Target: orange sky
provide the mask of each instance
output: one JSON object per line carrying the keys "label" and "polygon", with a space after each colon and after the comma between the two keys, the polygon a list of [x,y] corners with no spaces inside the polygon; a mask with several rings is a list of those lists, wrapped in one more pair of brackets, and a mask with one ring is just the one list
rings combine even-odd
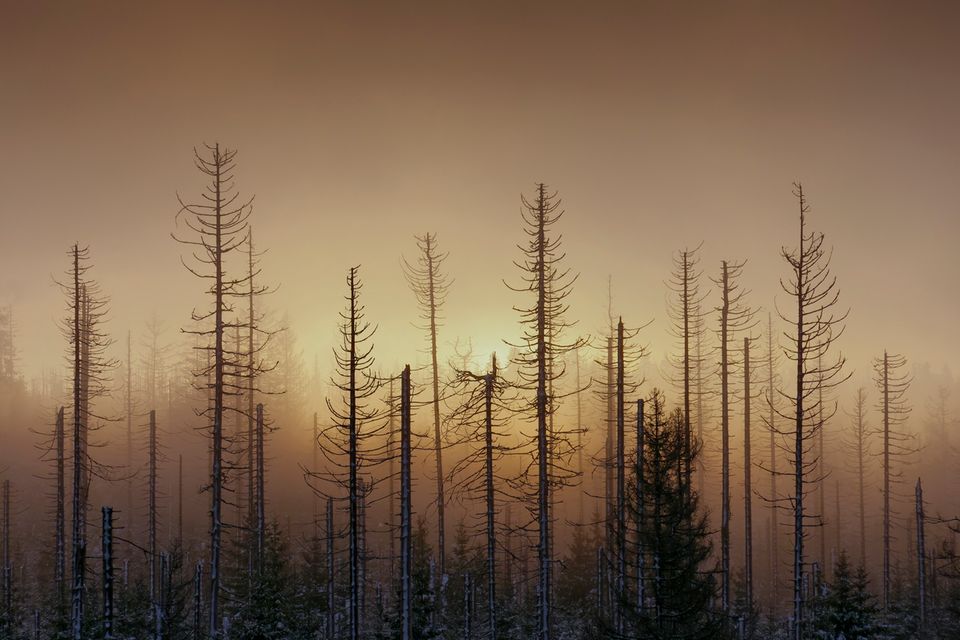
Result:
{"label": "orange sky", "polygon": [[54,323],[64,305],[50,278],[67,267],[66,249],[75,241],[90,245],[97,267],[92,273],[113,300],[109,331],[139,333],[154,310],[165,319],[169,337],[185,323],[201,286],[179,264],[180,249],[172,239],[177,192],[195,196],[202,185],[190,162],[192,146],[215,141],[240,149],[238,183],[243,194],[257,194],[254,222],[268,280],[282,285],[270,305],[288,313],[309,361],[318,349],[325,369],[349,265],[362,263],[369,317],[380,325],[378,348],[384,367],[416,358],[415,306],[399,271],[399,254],[414,255],[413,232],[438,231],[454,282],[449,299],[447,340],[471,334],[485,350],[514,330],[516,297],[500,281],[513,280],[520,232],[519,197],[541,179],[559,190],[568,210],[562,225],[570,267],[582,275],[570,304],[585,333],[597,331],[605,322],[607,274],[613,274],[616,309],[632,324],[655,320],[643,335],[658,362],[667,347],[664,301],[672,251],[704,242],[704,267],[711,276],[722,258],[749,259],[744,275],[755,306],[771,306],[784,270],[778,247],[794,243],[796,222],[790,182],[802,178],[813,207],[812,225],[828,234],[844,304],[853,308],[843,346],[857,372],[866,374],[869,357],[886,347],[937,368],[960,359],[956,188],[960,158],[960,4],[943,2],[747,3],[436,3],[36,3],[4,1],[0,15],[0,302],[15,305],[22,365],[28,376],[56,364],[63,347]]}

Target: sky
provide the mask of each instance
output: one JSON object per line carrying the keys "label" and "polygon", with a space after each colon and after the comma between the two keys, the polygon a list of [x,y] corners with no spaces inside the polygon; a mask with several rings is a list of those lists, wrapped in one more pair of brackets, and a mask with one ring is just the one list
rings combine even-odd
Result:
{"label": "sky", "polygon": [[328,369],[348,267],[361,264],[368,317],[379,326],[376,352],[383,368],[423,359],[415,302],[400,273],[400,256],[415,257],[414,233],[437,232],[452,280],[441,341],[449,357],[455,336],[471,336],[476,351],[504,350],[500,339],[517,336],[515,305],[525,302],[503,285],[517,280],[521,196],[541,180],[560,193],[566,213],[560,225],[569,267],[580,276],[569,305],[582,334],[597,334],[606,325],[608,278],[612,278],[613,310],[632,326],[652,322],[641,334],[656,364],[671,346],[666,330],[666,282],[676,250],[700,245],[704,275],[717,277],[721,259],[747,260],[743,278],[753,306],[768,310],[786,301],[778,280],[787,273],[779,248],[795,244],[798,212],[791,185],[801,179],[812,208],[810,225],[826,234],[849,322],[841,346],[858,376],[884,348],[940,370],[960,359],[956,188],[960,166],[960,6],[955,3],[566,2],[335,2],[54,3],[1,0],[0,19],[0,303],[14,306],[22,370],[28,378],[61,363],[64,344],[56,329],[65,304],[53,281],[68,267],[67,251],[74,242],[89,246],[96,266],[91,273],[111,299],[109,333],[137,335],[157,313],[172,341],[201,299],[202,285],[179,264],[183,249],[173,239],[178,194],[195,199],[204,185],[192,164],[192,148],[213,141],[238,150],[237,187],[256,201],[253,221],[266,281],[279,287],[268,302],[278,315],[286,313],[306,359]]}

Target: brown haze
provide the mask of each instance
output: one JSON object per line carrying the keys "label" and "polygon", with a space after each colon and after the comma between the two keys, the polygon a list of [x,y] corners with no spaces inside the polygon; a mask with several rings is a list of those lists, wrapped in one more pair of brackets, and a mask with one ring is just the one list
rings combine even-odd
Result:
{"label": "brown haze", "polygon": [[500,279],[510,276],[518,234],[518,196],[541,179],[559,190],[568,211],[563,226],[571,266],[582,275],[571,307],[587,332],[603,324],[608,273],[613,275],[616,308],[629,318],[659,321],[646,335],[657,357],[662,353],[663,289],[672,250],[704,242],[704,267],[713,274],[721,257],[748,257],[746,277],[757,304],[770,305],[783,267],[777,249],[794,243],[791,180],[803,179],[813,206],[813,221],[836,249],[835,268],[852,314],[844,349],[856,366],[885,345],[938,367],[960,358],[954,327],[960,303],[951,293],[960,265],[953,243],[960,228],[954,188],[960,159],[960,54],[956,7],[929,4],[908,13],[885,3],[845,3],[840,9],[702,5],[688,8],[623,4],[512,7],[512,3],[400,8],[389,2],[363,9],[308,3],[268,9],[249,2],[161,7],[6,3],[3,11],[0,187],[3,222],[1,296],[15,306],[25,370],[54,366],[61,351],[53,325],[63,305],[49,278],[66,266],[64,251],[74,240],[91,246],[103,288],[112,298],[112,331],[140,327],[155,310],[171,329],[183,323],[197,288],[178,263],[179,247],[171,240],[177,193],[195,194],[200,186],[189,156],[194,145],[216,141],[240,149],[239,189],[256,197],[255,225],[269,280],[283,285],[270,304],[289,313],[305,352],[327,355],[347,265],[364,264],[370,313],[380,325],[381,358],[395,363],[408,359],[414,301],[401,284],[398,255],[411,252],[413,232],[438,231],[457,284],[450,297],[448,335],[470,336],[486,351],[513,332],[514,316]]}
{"label": "brown haze", "polygon": [[[541,180],[560,192],[567,213],[560,224],[569,267],[580,276],[569,303],[582,335],[599,335],[607,325],[608,278],[612,278],[613,311],[633,326],[652,321],[637,338],[650,348],[643,366],[651,383],[660,383],[674,342],[667,332],[666,286],[676,250],[700,245],[704,275],[716,277],[721,259],[747,259],[743,277],[751,305],[767,311],[786,301],[778,280],[787,273],[779,248],[796,244],[797,209],[790,184],[801,179],[812,207],[811,225],[826,234],[849,320],[840,344],[854,379],[835,396],[847,408],[856,384],[870,385],[870,359],[887,349],[906,355],[920,377],[912,397],[918,425],[937,386],[957,386],[951,372],[960,355],[958,332],[960,124],[960,10],[955,3],[678,3],[253,3],[32,3],[0,2],[0,303],[13,306],[20,369],[28,382],[64,365],[65,344],[56,325],[64,313],[63,295],[53,282],[68,267],[67,249],[75,242],[91,247],[95,277],[111,300],[107,329],[118,342],[112,354],[121,358],[128,330],[140,350],[147,321],[157,315],[171,344],[202,297],[202,287],[179,263],[185,250],[173,240],[178,193],[192,199],[204,185],[192,164],[192,148],[214,141],[238,149],[237,187],[256,200],[252,220],[266,281],[280,287],[266,302],[276,323],[285,316],[306,370],[329,376],[347,268],[361,263],[368,318],[378,326],[375,355],[385,371],[427,362],[415,301],[400,272],[401,256],[415,257],[414,233],[437,232],[452,284],[441,335],[441,362],[454,357],[454,341],[472,340],[476,367],[520,333],[512,306],[522,301],[502,284],[517,281],[520,197]],[[288,506],[307,495],[295,463],[306,462],[308,421],[279,427],[276,484],[292,488],[276,502]],[[27,443],[26,429],[50,421],[47,413],[30,424],[1,424],[0,432]],[[300,416],[325,409],[314,388]],[[206,498],[191,495],[199,531]],[[195,485],[201,482],[202,453],[196,453]],[[0,465],[17,465],[4,452]]]}

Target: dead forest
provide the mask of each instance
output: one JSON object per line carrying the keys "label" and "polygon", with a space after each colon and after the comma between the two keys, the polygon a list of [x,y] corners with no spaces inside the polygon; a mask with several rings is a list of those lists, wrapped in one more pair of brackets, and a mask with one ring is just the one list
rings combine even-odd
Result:
{"label": "dead forest", "polygon": [[[751,255],[704,260],[710,238],[691,237],[657,273],[613,273],[612,280],[661,287],[666,305],[634,318],[617,309],[630,288],[611,288],[600,328],[580,322],[571,294],[579,286],[578,256],[563,245],[565,223],[583,213],[563,206],[563,185],[535,183],[517,199],[515,226],[502,232],[515,257],[497,304],[512,309],[515,325],[493,353],[477,353],[469,335],[453,335],[446,323],[446,305],[459,286],[442,235],[414,228],[396,242],[394,286],[416,302],[419,343],[393,346],[410,354],[398,367],[378,355],[378,322],[390,310],[366,304],[363,264],[322,265],[342,273],[342,304],[312,321],[338,332],[335,348],[309,363],[283,309],[275,305],[270,251],[253,231],[272,224],[246,191],[238,150],[213,142],[196,146],[193,159],[197,179],[170,202],[169,237],[152,239],[176,245],[182,261],[163,268],[186,270],[204,302],[183,318],[161,315],[145,326],[120,327],[109,317],[116,298],[97,277],[98,238],[78,238],[56,266],[63,366],[30,379],[20,367],[31,355],[18,349],[15,307],[0,309],[0,402],[2,498],[1,638],[205,640],[281,639],[348,640],[657,638],[661,639],[956,638],[960,632],[960,573],[956,380],[914,363],[892,334],[874,345],[872,362],[851,362],[843,354],[850,308],[830,260],[844,251],[821,232],[820,210],[832,207],[802,184],[784,185],[784,209],[776,214],[783,246],[756,248],[779,254],[779,271],[760,275],[779,287],[775,300],[755,295],[744,283]],[[651,330],[651,319],[666,314],[668,336]],[[10,473],[15,460],[36,473]]]}

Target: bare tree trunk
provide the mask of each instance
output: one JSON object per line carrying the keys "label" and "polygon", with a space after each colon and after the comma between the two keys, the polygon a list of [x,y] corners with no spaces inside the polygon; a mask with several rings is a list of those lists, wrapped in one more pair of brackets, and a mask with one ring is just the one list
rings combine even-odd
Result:
{"label": "bare tree trunk", "polygon": [[[318,562],[319,554],[320,524],[320,502],[318,494],[314,491],[313,500],[314,511],[313,520],[313,543],[314,562]],[[313,426],[311,451],[312,455],[312,464],[311,469],[315,472],[319,469],[318,460],[319,425],[317,412],[313,413]]]}
{"label": "bare tree trunk", "polygon": [[[818,401],[817,420],[820,427],[818,433],[817,457],[819,461],[820,478],[817,484],[818,504],[819,517],[821,522],[818,528],[820,567],[825,580],[830,573],[830,566],[827,560],[826,527],[826,481],[826,466],[825,461],[826,453],[824,437],[824,410],[823,389],[821,385],[818,389]],[[818,369],[820,368],[822,358],[818,357]]]}
{"label": "bare tree trunk", "polygon": [[392,375],[389,379],[388,400],[388,427],[387,442],[388,474],[388,513],[387,518],[389,546],[389,574],[391,589],[395,588],[396,548],[396,489],[395,482],[396,474],[395,461],[397,444],[396,439],[396,399],[394,389],[394,379]]}
{"label": "bare tree trunk", "polygon": [[473,593],[473,589],[472,574],[468,572],[463,575],[464,581],[464,628],[463,633],[464,640],[469,640],[473,637],[472,630],[472,614],[473,605],[472,601]]}
{"label": "bare tree trunk", "polygon": [[604,529],[604,545],[606,549],[611,549],[614,543],[613,535],[615,482],[614,471],[615,423],[615,371],[613,326],[611,317],[610,334],[607,338],[607,355],[606,370],[607,374],[606,389],[606,397],[607,403],[605,423],[604,475],[605,479]]}
{"label": "bare tree trunk", "polygon": [[[537,612],[536,633],[538,640],[550,640],[553,635],[552,620],[552,590],[553,561],[551,549],[553,522],[551,511],[553,488],[563,486],[565,481],[567,447],[560,451],[556,444],[559,438],[553,427],[554,400],[551,396],[551,389],[555,381],[551,365],[564,354],[582,344],[580,338],[565,344],[559,336],[569,325],[563,318],[565,296],[569,294],[573,281],[557,264],[564,256],[559,249],[560,237],[548,237],[547,228],[562,217],[559,198],[547,193],[546,184],[538,183],[536,200],[532,203],[522,196],[524,230],[529,240],[525,247],[520,247],[524,255],[522,262],[515,263],[523,270],[523,285],[512,290],[535,295],[527,308],[516,308],[522,315],[521,323],[525,326],[522,350],[517,359],[523,381],[520,387],[533,395],[529,406],[536,411],[536,434],[528,440],[528,445],[536,449],[536,506],[531,509],[537,528]],[[525,479],[531,484],[534,468],[531,464]],[[611,460],[605,460],[609,468]]]}
{"label": "bare tree trunk", "polygon": [[[652,511],[653,525],[656,531],[655,536],[654,548],[652,552],[654,619],[657,630],[663,629],[663,607],[661,564],[661,542],[663,538],[661,532],[663,525],[663,514],[662,509],[664,496],[662,491],[655,491],[653,498],[653,507]],[[652,471],[654,479],[663,477],[661,450],[661,406],[658,397],[653,395],[653,431],[655,436],[652,449]]]}
{"label": "bare tree trunk", "polygon": [[[236,575],[240,576],[242,572],[245,558],[247,566],[247,596],[248,604],[253,595],[252,560],[252,545],[244,546],[245,536],[248,540],[253,523],[245,519],[245,511],[248,507],[245,503],[245,495],[246,491],[244,485],[248,478],[242,478],[235,487],[236,526],[234,527],[233,542],[237,550],[234,558]],[[240,443],[244,442],[244,425],[245,421],[244,400],[244,394],[235,388],[233,396],[234,406],[234,430],[233,437],[235,442]],[[234,328],[234,347],[237,360],[243,351],[243,339],[239,322]],[[238,363],[233,368],[233,373],[236,378],[238,389],[244,377],[244,367]],[[241,445],[235,465],[240,466],[243,462],[243,457],[247,451],[247,447]]]}
{"label": "bare tree trunk", "polygon": [[114,636],[113,631],[114,605],[114,577],[113,554],[112,508],[104,506],[102,510],[102,571],[103,589],[102,602],[103,610],[102,614],[103,636],[104,640],[113,640]]}
{"label": "bare tree trunk", "polygon": [[437,487],[438,547],[439,567],[441,575],[445,575],[445,503],[441,432],[438,358],[437,353],[437,309],[434,256],[434,251],[431,245],[431,238],[428,233],[425,240],[426,244],[425,254],[427,261],[427,266],[431,359],[432,390],[433,394],[432,403],[434,426],[434,445],[436,461]]}
{"label": "bare tree trunk", "polygon": [[219,637],[220,558],[221,554],[223,471],[222,460],[225,368],[224,347],[224,271],[223,258],[221,174],[222,166],[218,144],[214,150],[215,177],[214,181],[215,225],[215,240],[213,256],[214,278],[214,363],[212,431],[211,510],[209,636],[214,640]]}
{"label": "bare tree trunk", "polygon": [[262,572],[265,546],[265,471],[264,448],[264,423],[263,404],[259,402],[256,406],[256,458],[257,462],[256,527],[256,569],[258,573]]}
{"label": "bare tree trunk", "polygon": [[149,450],[148,473],[148,574],[149,584],[148,591],[155,621],[159,614],[157,592],[158,583],[156,570],[157,554],[157,435],[156,414],[152,409],[149,414]]}
{"label": "bare tree trunk", "polygon": [[[584,479],[585,478],[583,452],[583,434],[584,430],[582,416],[581,395],[582,391],[581,384],[580,361],[579,347],[575,351],[575,377],[576,391],[575,395],[576,403],[577,452],[577,473],[581,479],[581,483],[585,484]],[[579,492],[578,507],[578,525],[582,526],[585,521],[585,501],[586,491],[582,485]]]}
{"label": "bare tree trunk", "polygon": [[691,267],[688,251],[682,251],[682,293],[683,307],[682,311],[683,333],[683,403],[684,415],[683,420],[685,457],[685,482],[680,483],[688,492],[690,487],[691,467],[690,461],[691,455],[690,389],[691,385],[690,346],[691,293],[690,289]]}
{"label": "bare tree trunk", "polygon": [[126,520],[129,527],[135,531],[133,488],[133,476],[132,472],[133,464],[133,402],[132,357],[131,334],[128,330],[127,342],[126,391],[125,403],[126,407],[126,470],[128,477],[126,481],[127,497],[127,503]]}
{"label": "bare tree trunk", "polygon": [[635,523],[637,536],[635,553],[636,575],[636,594],[637,612],[642,615],[645,604],[645,551],[642,544],[642,533],[645,522],[645,500],[643,483],[644,479],[645,430],[644,421],[644,399],[637,399],[636,466],[636,481],[637,493],[636,498]]}
{"label": "bare tree trunk", "polygon": [[541,214],[537,230],[538,260],[536,271],[538,304],[536,321],[537,373],[536,405],[537,417],[538,502],[537,506],[539,535],[538,548],[538,640],[549,640],[551,636],[551,579],[552,567],[549,552],[550,530],[550,515],[549,436],[547,428],[550,401],[547,395],[548,359],[546,327],[547,319],[546,298],[547,294],[546,253],[546,243],[543,213],[542,185],[540,203]]}
{"label": "bare tree trunk", "polygon": [[401,640],[412,640],[412,538],[411,519],[412,515],[411,502],[411,394],[410,369],[408,364],[403,371],[401,381],[401,432],[400,445],[401,467],[401,533],[400,537],[401,557]]}
{"label": "bare tree trunk", "polygon": [[404,260],[404,273],[419,303],[422,319],[426,321],[426,326],[422,327],[428,331],[430,344],[432,397],[430,401],[433,414],[433,442],[435,461],[437,512],[437,550],[440,574],[445,576],[445,508],[446,504],[442,453],[443,449],[442,445],[437,337],[440,322],[439,313],[448,288],[448,283],[440,268],[446,256],[438,251],[435,234],[427,233],[416,238],[420,254],[417,263],[412,265]]}
{"label": "bare tree trunk", "polygon": [[724,616],[729,616],[730,606],[730,466],[729,444],[730,430],[729,409],[729,390],[728,323],[730,312],[730,287],[727,261],[723,261],[721,278],[722,296],[721,319],[721,367],[720,371],[721,385],[721,443],[722,451],[721,474],[721,597],[721,608]]}
{"label": "bare tree trunk", "polygon": [[3,504],[2,557],[4,612],[8,618],[12,615],[12,606],[13,602],[12,597],[13,590],[12,579],[12,571],[10,541],[10,521],[11,517],[10,502],[10,483],[9,479],[4,479],[3,484]]}
{"label": "bare tree trunk", "polygon": [[350,301],[348,342],[349,356],[349,391],[348,454],[349,476],[348,480],[349,522],[349,573],[350,595],[349,602],[350,640],[360,640],[359,584],[359,540],[358,517],[359,511],[358,488],[358,470],[359,460],[358,456],[357,381],[357,359],[358,355],[356,342],[357,334],[356,319],[358,314],[355,275],[351,269],[350,280]]}
{"label": "bare tree trunk", "polygon": [[745,546],[745,582],[747,611],[751,610],[753,603],[753,548],[752,525],[752,492],[751,473],[752,469],[750,417],[751,407],[750,368],[750,355],[749,351],[750,339],[744,337],[744,441],[743,445],[744,457],[744,524]]}
{"label": "bare tree trunk", "polygon": [[607,561],[604,547],[598,545],[597,549],[596,568],[596,586],[597,600],[596,604],[599,618],[604,621],[606,612],[606,597],[607,592],[606,585],[606,565]]}
{"label": "bare tree trunk", "polygon": [[836,561],[839,557],[839,555],[844,549],[842,542],[841,511],[840,489],[839,480],[835,480],[835,522],[834,526],[835,534],[835,543],[834,552],[832,557],[833,561],[832,564],[835,565]]}
{"label": "bare tree trunk", "polygon": [[159,575],[158,600],[156,622],[156,629],[157,639],[164,640],[167,636],[167,628],[170,605],[169,601],[170,595],[172,576],[170,575],[171,569],[169,554],[162,551],[159,555]]}
{"label": "bare tree trunk", "polygon": [[865,432],[865,407],[866,401],[864,389],[860,388],[857,393],[856,404],[857,454],[858,488],[860,540],[860,566],[866,569],[866,545],[865,490],[865,444],[862,439]]}
{"label": "bare tree trunk", "polygon": [[890,605],[890,488],[891,484],[890,463],[890,443],[889,394],[889,369],[887,353],[884,351],[882,377],[882,398],[883,442],[882,464],[883,470],[883,521],[882,525],[883,555],[882,577],[883,603],[884,610],[888,610]]}
{"label": "bare tree trunk", "polygon": [[[703,432],[704,416],[703,399],[704,395],[703,386],[703,356],[702,352],[703,344],[703,331],[698,331],[696,335],[696,377],[695,382],[696,404],[696,419],[697,441],[703,443]],[[699,463],[698,482],[698,492],[701,496],[704,494],[705,472],[701,456]]]}
{"label": "bare tree trunk", "polygon": [[359,519],[359,554],[360,560],[359,583],[359,596],[360,600],[359,604],[360,614],[360,634],[364,635],[364,624],[366,619],[367,569],[366,515],[368,487],[365,481],[362,478],[359,483],[360,487],[359,500],[359,511],[358,515]]}
{"label": "bare tree trunk", "polygon": [[333,499],[328,497],[326,507],[326,532],[327,560],[326,564],[327,576],[327,611],[326,626],[327,638],[332,640],[335,636],[335,566],[334,545],[335,539],[333,509]]}
{"label": "bare tree trunk", "polygon": [[769,548],[770,570],[772,589],[772,601],[776,603],[778,598],[780,585],[779,576],[780,566],[777,494],[777,461],[778,455],[776,443],[776,399],[774,361],[774,353],[772,315],[768,313],[767,338],[767,393],[770,467],[770,513]]}
{"label": "bare tree trunk", "polygon": [[[624,621],[623,604],[625,596],[626,578],[626,497],[625,474],[625,395],[624,338],[624,325],[620,318],[617,329],[616,410],[616,496],[617,503],[616,526],[616,549],[617,571],[615,593],[617,601],[614,609],[618,635],[624,633]],[[681,476],[680,485],[684,481]]]}
{"label": "bare tree trunk", "polygon": [[493,395],[497,372],[497,360],[493,355],[491,372],[485,376],[485,489],[486,511],[487,575],[487,611],[488,637],[492,640],[496,640],[497,635],[496,598],[496,570],[495,503],[493,461]]}
{"label": "bare tree trunk", "polygon": [[73,438],[72,537],[72,578],[71,637],[75,640],[82,640],[85,552],[85,546],[83,532],[83,513],[86,508],[81,499],[81,494],[84,481],[83,443],[84,439],[84,416],[82,402],[82,379],[83,365],[82,361],[83,343],[81,316],[84,302],[80,282],[79,248],[75,245],[73,249],[73,282],[74,286],[73,307]]}
{"label": "bare tree trunk", "polygon": [[[804,396],[805,334],[803,320],[804,306],[804,297],[798,296],[797,346],[797,360],[795,412],[794,473],[794,543],[793,576],[794,587],[793,618],[794,640],[803,640],[804,612],[804,547],[804,450]],[[801,223],[801,247],[803,242],[803,227]],[[802,269],[802,250],[800,260]]]}
{"label": "bare tree trunk", "polygon": [[926,570],[925,561],[926,557],[925,548],[925,521],[923,501],[923,491],[921,481],[918,477],[915,490],[916,527],[917,539],[917,554],[919,609],[919,633],[923,636],[926,619]]}
{"label": "bare tree trunk", "polygon": [[65,440],[64,409],[61,405],[56,415],[55,432],[56,462],[56,485],[55,559],[54,578],[58,606],[63,607],[65,603],[66,551],[65,532]]}
{"label": "bare tree trunk", "polygon": [[[824,423],[830,417],[824,415],[820,399],[825,390],[834,388],[850,377],[842,375],[845,360],[841,354],[826,364],[823,357],[842,332],[846,314],[835,311],[839,298],[836,280],[830,273],[830,251],[823,248],[824,238],[822,233],[807,230],[806,215],[810,210],[800,183],[795,183],[794,190],[799,206],[799,241],[795,250],[781,249],[781,254],[790,266],[790,277],[781,281],[783,290],[796,300],[796,317],[780,316],[792,324],[792,332],[785,335],[789,343],[783,351],[796,364],[795,389],[789,396],[793,414],[777,414],[793,421],[792,429],[784,433],[793,436],[792,444],[794,483],[793,495],[789,499],[794,514],[794,605],[792,635],[795,640],[800,640],[807,635],[805,615],[806,583],[804,547],[806,521],[805,504],[807,484],[820,482],[819,478],[808,480],[806,475],[820,463],[815,439],[821,435]],[[814,583],[819,584],[819,563],[813,563]],[[811,460],[805,460],[806,450],[815,451]]]}
{"label": "bare tree trunk", "polygon": [[[255,339],[256,323],[254,299],[256,289],[255,282],[253,232],[251,228],[248,237],[248,279],[247,308],[248,316],[246,378],[245,394],[247,403],[246,411],[247,417],[247,494],[248,524],[256,526],[259,507],[257,503],[257,469],[256,464],[258,459],[255,404],[255,385],[256,359]],[[260,551],[259,530],[255,529],[252,546],[248,550],[248,579],[252,581],[254,573],[259,567],[259,555]]]}
{"label": "bare tree trunk", "polygon": [[178,459],[178,540],[182,545],[184,541],[183,536],[183,458],[182,454],[179,454]]}
{"label": "bare tree trunk", "polygon": [[197,562],[195,569],[194,586],[194,593],[193,612],[194,616],[193,625],[193,640],[202,640],[202,619],[203,615],[202,594],[203,566],[203,562]]}

